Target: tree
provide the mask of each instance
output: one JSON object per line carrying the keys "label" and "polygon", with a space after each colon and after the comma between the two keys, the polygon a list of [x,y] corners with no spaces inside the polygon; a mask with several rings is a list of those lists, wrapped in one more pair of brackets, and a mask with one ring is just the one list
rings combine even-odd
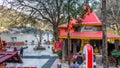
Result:
{"label": "tree", "polygon": [[[49,22],[48,24],[46,20],[42,20],[28,15],[24,14],[21,12],[19,12],[15,10],[4,6],[0,6],[0,10],[1,8],[0,13],[0,19],[1,17],[0,22],[0,26],[2,27],[9,28],[14,26],[18,26],[19,27],[20,26],[31,27],[37,30],[34,30],[34,34],[38,42],[41,43],[43,31],[46,30],[51,30],[51,25]],[[38,46],[40,45],[39,43]]]}
{"label": "tree", "polygon": [[[32,21],[33,23],[33,21],[30,16],[27,15],[17,11],[17,10],[12,9],[4,6],[0,6],[0,10],[1,8],[0,13],[0,22],[1,26],[6,27],[4,28],[8,28],[14,26],[24,26],[29,25]],[[31,20],[28,20],[29,19]]]}
{"label": "tree", "polygon": [[[58,29],[59,23],[60,25],[62,21],[63,23],[64,19],[66,23],[66,20],[65,20],[68,16],[67,15],[67,11],[66,9],[68,0],[16,0],[10,1],[6,0],[10,5],[11,3],[11,7],[18,10],[18,11],[23,10],[21,11],[27,14],[36,18],[43,19],[47,21],[53,25],[53,34],[55,38],[56,41],[58,38]],[[74,17],[76,16],[77,18],[77,14],[79,14],[80,7],[82,6],[85,0],[84,1],[82,0],[72,0],[70,4],[70,14],[73,18]]]}
{"label": "tree", "polygon": [[[50,32],[51,28],[51,24],[47,23],[48,22],[44,20],[40,20],[32,18],[31,21],[32,19],[34,23],[31,23],[31,27],[34,27],[32,28],[39,30],[36,32],[35,30],[34,34],[38,42],[38,46],[40,46],[42,39],[43,32],[46,30],[49,30]],[[47,24],[47,25],[46,26],[46,24]]]}
{"label": "tree", "polygon": [[103,55],[102,59],[103,63],[103,68],[109,68],[108,57],[108,49],[107,42],[106,29],[106,0],[102,0],[102,14],[103,18],[102,31],[102,38],[103,36],[102,40],[103,38],[102,43],[102,49],[103,47],[102,52],[102,57]]}
{"label": "tree", "polygon": [[115,31],[116,31],[119,36],[120,34],[120,26],[119,28],[120,24],[120,6],[119,8],[120,4],[120,1],[118,0],[107,0],[107,4],[106,2],[107,6],[107,26],[111,28]]}
{"label": "tree", "polygon": [[[58,40],[58,35],[57,37],[58,33],[58,26],[60,22],[61,17],[62,19],[62,14],[65,12],[61,10],[63,10],[63,1],[65,0],[59,0],[61,1],[57,0],[48,0],[50,1],[46,0],[15,0],[11,2],[8,2],[12,5],[11,6],[17,7],[15,8],[20,7],[23,9],[24,13],[26,13],[31,16],[38,18],[41,18],[46,20],[50,22],[53,26],[53,32],[56,40],[57,38]],[[20,11],[20,8],[19,9]]]}

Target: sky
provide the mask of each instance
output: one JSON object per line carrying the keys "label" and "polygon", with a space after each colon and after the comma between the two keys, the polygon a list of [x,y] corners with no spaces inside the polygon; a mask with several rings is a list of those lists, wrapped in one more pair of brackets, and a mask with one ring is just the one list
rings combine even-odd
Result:
{"label": "sky", "polygon": [[11,2],[14,0],[6,0],[8,1],[4,0],[0,0],[0,5],[4,5],[5,6],[10,7],[10,4],[6,3],[8,2],[6,1]]}

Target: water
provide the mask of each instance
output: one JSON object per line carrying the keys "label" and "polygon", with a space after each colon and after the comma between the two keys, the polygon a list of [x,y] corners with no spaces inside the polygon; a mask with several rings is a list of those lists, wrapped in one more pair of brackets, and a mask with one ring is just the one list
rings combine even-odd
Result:
{"label": "water", "polygon": [[[2,34],[0,35],[1,39],[6,41],[7,42],[13,42],[12,37],[16,37],[17,38],[13,40],[17,42],[19,42],[17,41],[22,42],[20,41],[25,42],[25,40],[29,41],[27,42],[30,43],[34,40],[35,43],[39,42],[37,40],[37,38],[40,39],[38,38],[40,37],[35,37],[35,35],[31,34],[24,34],[20,33],[22,34]],[[47,39],[47,34],[45,33],[42,37],[42,42],[43,44],[44,40],[47,40],[48,38]],[[49,35],[49,41],[52,41],[53,36],[54,35],[50,34]]]}

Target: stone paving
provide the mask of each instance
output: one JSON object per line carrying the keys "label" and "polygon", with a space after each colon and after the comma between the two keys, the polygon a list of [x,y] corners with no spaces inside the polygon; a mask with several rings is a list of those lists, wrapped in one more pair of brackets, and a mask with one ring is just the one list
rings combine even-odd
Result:
{"label": "stone paving", "polygon": [[[44,45],[42,46],[46,48],[46,50],[33,50],[33,48],[37,45],[32,46],[34,45],[28,45],[28,48],[24,49],[24,56],[22,57],[23,63],[7,63],[7,66],[36,66],[38,68],[57,68],[57,64],[59,64],[59,59],[57,59],[57,55],[52,53],[52,48],[51,50],[52,46],[53,45]],[[66,63],[62,63],[61,66],[62,64],[62,68],[69,68],[68,64]],[[103,68],[102,65],[97,65],[97,68]],[[108,68],[117,68],[112,66],[111,66]],[[9,51],[14,49],[12,48],[8,49]],[[16,48],[19,50],[19,47]],[[50,46],[50,48],[47,47]]]}
{"label": "stone paving", "polygon": [[44,64],[41,68],[50,68],[56,59],[58,57],[49,57],[51,58],[47,61],[48,62]]}
{"label": "stone paving", "polygon": [[[46,50],[33,50],[33,48],[37,45],[31,46],[33,45],[28,45],[28,48],[24,49],[24,53],[22,58],[23,62],[24,63],[7,63],[7,66],[36,66],[38,68],[50,68],[56,59],[57,57],[57,55],[52,53],[52,48],[51,50],[52,46],[52,45],[44,45],[42,46],[46,48]],[[11,48],[7,50],[11,51],[9,50],[11,50],[12,52],[13,48]],[[20,47],[17,47],[18,51]],[[47,47],[49,46],[50,48]]]}

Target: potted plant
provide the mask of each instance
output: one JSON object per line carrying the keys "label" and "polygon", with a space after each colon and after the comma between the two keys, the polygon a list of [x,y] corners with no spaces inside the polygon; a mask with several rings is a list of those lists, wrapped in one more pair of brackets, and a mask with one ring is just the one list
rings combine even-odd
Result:
{"label": "potted plant", "polygon": [[58,50],[57,53],[58,57],[60,62],[62,62],[62,50]]}

